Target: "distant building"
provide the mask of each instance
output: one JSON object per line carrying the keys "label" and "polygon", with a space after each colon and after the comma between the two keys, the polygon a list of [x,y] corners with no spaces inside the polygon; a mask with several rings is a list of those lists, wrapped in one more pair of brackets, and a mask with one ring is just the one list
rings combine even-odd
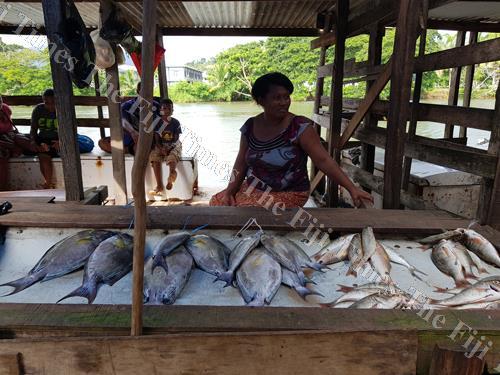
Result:
{"label": "distant building", "polygon": [[182,81],[193,82],[199,81],[203,81],[203,72],[186,66],[173,66],[171,67],[167,67],[167,79],[168,85]]}

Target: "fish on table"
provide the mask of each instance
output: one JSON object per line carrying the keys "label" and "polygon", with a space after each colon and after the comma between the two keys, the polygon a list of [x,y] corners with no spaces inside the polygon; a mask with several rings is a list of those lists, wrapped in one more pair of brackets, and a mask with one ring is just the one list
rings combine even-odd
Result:
{"label": "fish on table", "polygon": [[116,232],[101,230],[85,230],[76,233],[61,240],[49,248],[27,275],[19,279],[0,285],[1,286],[9,286],[14,288],[11,292],[5,295],[5,296],[17,293],[40,281],[47,281],[70,273],[83,267],[88,259],[100,243],[110,237],[116,234]]}
{"label": "fish on table", "polygon": [[309,289],[306,285],[302,283],[299,277],[295,272],[291,271],[286,268],[282,267],[282,283],[288,287],[294,289],[298,293],[301,298],[305,300],[308,295],[313,295],[324,296],[320,293]]}
{"label": "fish on table", "polygon": [[132,270],[133,254],[133,237],[124,233],[118,233],[100,243],[88,259],[87,263],[85,264],[83,281],[82,285],[67,295],[60,299],[57,303],[71,297],[85,297],[90,305],[95,300],[99,288],[102,284],[113,285]]}
{"label": "fish on table", "polygon": [[205,234],[201,234],[199,235],[195,235],[188,239],[185,244],[186,249],[191,255],[197,267],[204,271],[217,277],[216,281],[228,270],[228,255],[230,251],[224,243],[213,237]]}
{"label": "fish on table", "polygon": [[264,248],[256,248],[247,256],[237,271],[236,274],[237,285],[244,300],[248,306],[260,306],[269,305],[280,286],[282,282],[282,267]]}
{"label": "fish on table", "polygon": [[479,303],[492,302],[500,301],[500,277],[487,277],[462,290],[453,296],[442,300],[434,299],[430,302],[439,306],[446,306],[450,307],[464,305]]}
{"label": "fish on table", "polygon": [[165,261],[168,267],[168,272],[161,268],[157,268],[152,272],[153,258],[149,258],[146,262],[144,276],[144,303],[153,304],[173,304],[181,293],[191,274],[194,264],[192,257],[182,244],[166,257]]}
{"label": "fish on table", "polygon": [[156,245],[153,250],[151,271],[154,271],[157,267],[161,267],[168,273],[168,266],[165,261],[165,257],[177,248],[186,242],[191,237],[192,233],[185,231],[181,231],[164,236]]}
{"label": "fish on table", "polygon": [[355,234],[351,234],[342,236],[332,241],[311,257],[320,264],[329,265],[337,263],[346,260],[348,257],[348,252],[350,244]]}
{"label": "fish on table", "polygon": [[453,242],[443,239],[437,244],[432,248],[431,258],[436,267],[442,272],[447,275],[453,278],[457,286],[464,286],[470,284],[466,279],[462,264],[460,263],[458,258],[453,250]]}

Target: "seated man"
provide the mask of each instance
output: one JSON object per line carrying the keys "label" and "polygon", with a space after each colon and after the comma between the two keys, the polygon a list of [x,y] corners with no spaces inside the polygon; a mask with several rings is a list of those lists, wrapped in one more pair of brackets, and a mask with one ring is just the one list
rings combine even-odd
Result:
{"label": "seated man", "polygon": [[58,134],[58,123],[56,114],[54,89],[46,89],[42,95],[43,103],[38,104],[33,110],[31,121],[31,129],[30,134],[33,148],[37,149],[40,165],[40,170],[43,176],[44,180],[41,187],[47,189],[56,187],[52,180],[53,174],[52,158],[58,156],[60,150]]}
{"label": "seated man", "polygon": [[182,132],[180,122],[171,116],[173,113],[173,102],[169,99],[164,99],[160,101],[160,113],[162,121],[160,122],[155,130],[154,139],[154,146],[150,156],[151,163],[157,184],[156,189],[148,193],[154,197],[163,197],[164,190],[162,176],[162,162],[166,162],[170,170],[166,188],[167,190],[171,190],[177,176],[176,167],[181,157],[182,151],[182,146],[179,137]]}
{"label": "seated man", "polygon": [[[133,155],[135,152],[139,135],[140,113],[140,108],[141,100],[140,96],[141,86],[141,81],[137,85],[137,97],[129,100],[121,104],[121,108],[122,126],[124,130],[123,141],[125,151]],[[98,141],[101,149],[111,154],[111,141],[109,136]],[[157,101],[153,100],[152,106],[153,110],[153,121],[159,118],[159,109],[160,105]]]}

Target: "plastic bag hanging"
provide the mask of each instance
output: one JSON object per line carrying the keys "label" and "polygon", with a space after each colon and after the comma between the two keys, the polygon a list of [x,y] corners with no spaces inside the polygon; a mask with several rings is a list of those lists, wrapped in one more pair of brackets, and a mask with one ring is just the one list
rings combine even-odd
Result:
{"label": "plastic bag hanging", "polygon": [[95,30],[90,33],[90,35],[93,41],[96,53],[96,58],[95,62],[96,66],[100,69],[104,69],[109,68],[115,64],[115,55],[111,46],[105,39],[101,38],[99,34],[99,30]]}
{"label": "plastic bag hanging", "polygon": [[92,81],[93,73],[95,69],[95,50],[92,40],[80,15],[75,5],[72,0],[63,0],[63,18],[62,23],[59,28],[60,32],[54,34],[57,39],[56,44],[64,48],[67,54],[65,66],[69,72],[73,83],[79,88],[89,87]]}

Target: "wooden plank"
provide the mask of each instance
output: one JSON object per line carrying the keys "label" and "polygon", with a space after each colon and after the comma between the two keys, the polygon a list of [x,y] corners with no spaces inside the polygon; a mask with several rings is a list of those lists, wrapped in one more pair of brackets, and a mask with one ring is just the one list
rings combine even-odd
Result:
{"label": "wooden plank", "polygon": [[330,129],[330,116],[326,115],[318,114],[313,114],[312,116],[312,120],[317,124],[324,128],[329,129]]}
{"label": "wooden plank", "polygon": [[489,40],[475,44],[457,48],[454,48],[426,55],[415,59],[415,71],[427,71],[447,69],[460,66],[464,66],[500,60],[500,38]]}
{"label": "wooden plank", "polygon": [[480,217],[484,223],[497,227],[500,227],[500,83],[499,83],[496,91],[495,112],[492,123],[492,131],[490,135],[490,140],[488,148],[488,154],[492,155],[498,158],[495,175],[492,181],[485,181],[486,189],[483,190],[485,199],[484,204],[480,204],[479,209],[484,209]]}
{"label": "wooden plank", "polygon": [[[448,98],[448,106],[456,106],[458,102],[460,83],[461,71],[461,67],[454,67],[450,72],[450,84]],[[455,47],[463,47],[465,44],[465,39],[466,33],[463,31],[458,31],[457,34]],[[453,138],[454,124],[448,122],[445,126],[444,138]]]}
{"label": "wooden plank", "polygon": [[20,352],[16,354],[0,354],[0,373],[3,375],[21,375],[25,374],[22,364],[22,356]]}
{"label": "wooden plank", "polygon": [[[109,128],[109,119],[87,118],[75,118],[77,127],[103,128]],[[13,119],[14,125],[19,126],[31,126],[31,119]]]}
{"label": "wooden plank", "polygon": [[134,200],[134,234],[133,267],[132,308],[131,336],[137,336],[142,334],[143,285],[145,240],[147,223],[148,219],[145,198],[145,171],[147,167],[153,138],[153,132],[151,128],[153,121],[152,114],[153,106],[154,72],[153,62],[156,36],[156,16],[157,0],[144,0],[142,18],[149,21],[142,24],[142,31],[143,37],[141,55],[142,72],[141,77],[141,96],[145,103],[141,105],[140,118],[139,138],[132,171],[132,189]]}
{"label": "wooden plank", "polygon": [[478,32],[487,32],[500,33],[500,24],[496,22],[466,21],[450,21],[446,20],[428,19],[428,29],[445,30],[468,31],[477,33]]}
{"label": "wooden plank", "polygon": [[[377,233],[399,233],[403,234],[420,233],[424,234],[441,232],[441,229],[452,229],[469,226],[469,221],[441,211],[411,211],[364,209],[366,210],[338,209],[292,209],[283,211],[280,215],[272,215],[265,208],[249,207],[233,207],[157,206],[148,208],[148,229],[181,229],[186,222],[188,228],[194,228],[209,223],[209,229],[226,229],[239,230],[245,223],[249,217],[255,217],[263,228],[270,230],[290,231],[295,230],[299,231],[307,229],[312,219],[316,218],[319,224],[325,225],[324,230],[343,231],[356,231],[371,225]],[[78,205],[69,210],[62,205],[53,205],[17,204],[10,213],[0,216],[0,225],[5,226],[64,228],[110,228],[125,229],[129,228],[133,215],[133,207],[111,206],[88,206]]]}
{"label": "wooden plank", "polygon": [[[407,140],[411,141],[416,134],[417,125],[418,121],[417,116],[417,105],[420,101],[423,73],[418,71],[415,76],[412,104],[411,108],[410,117],[410,121]],[[412,161],[412,159],[408,157],[404,157],[403,164],[402,190],[406,191],[408,190],[410,180]],[[420,35],[419,50],[419,56],[425,55],[425,50],[427,34],[427,30],[425,28]]]}
{"label": "wooden plank", "polygon": [[[382,195],[383,191],[384,181],[382,177],[373,175],[373,174],[362,169],[344,162],[342,166],[351,179],[358,183],[363,187],[368,188]],[[401,193],[401,202],[403,206],[413,210],[437,209],[431,202],[427,202],[422,199],[402,190]]]}
{"label": "wooden plank", "polygon": [[[100,97],[101,96],[100,91],[100,86],[99,73],[94,74],[94,79],[95,91],[96,97]],[[102,106],[97,106],[97,108],[98,116],[99,120],[103,120],[104,118]],[[101,124],[100,129],[100,135],[101,139],[105,138],[106,136],[105,130],[105,126]],[[78,118],[77,120],[77,127],[78,125]]]}
{"label": "wooden plank", "polygon": [[318,171],[316,175],[314,177],[311,182],[310,189],[310,194],[311,194],[315,191],[317,186],[318,186],[321,181],[325,176],[324,172],[320,171]]}
{"label": "wooden plank", "polygon": [[[464,86],[463,107],[470,107],[472,95],[473,83],[474,79],[475,65],[470,65],[466,67],[465,81]],[[476,44],[478,39],[478,32],[469,32],[469,45]],[[467,135],[467,128],[461,125],[459,135],[461,138],[465,138]]]}
{"label": "wooden plank", "polygon": [[[413,0],[405,0],[400,2],[399,14],[397,23],[392,64],[391,78],[390,105],[387,124],[387,134],[384,163],[385,167],[384,178],[383,208],[397,209],[400,205],[400,188],[402,181],[402,164],[404,156],[404,142],[406,135],[406,124],[410,111],[409,103],[411,91],[411,84],[415,51],[415,43],[418,36],[417,31],[419,19],[421,15],[420,2]],[[424,20],[428,17],[423,15]]]}
{"label": "wooden plank", "polygon": [[392,67],[391,69],[392,64],[391,59],[386,65],[384,69],[380,74],[378,78],[373,84],[365,97],[360,104],[353,118],[349,121],[349,125],[342,135],[338,143],[338,148],[342,149],[352,136],[361,122],[364,117],[375,101],[380,93],[386,85],[390,78]]}
{"label": "wooden plank", "polygon": [[[381,66],[382,51],[383,37],[385,33],[385,29],[378,26],[375,26],[370,32],[368,55],[368,63],[370,67]],[[374,169],[375,153],[375,147],[363,142],[361,152],[361,168],[368,172],[373,173]],[[369,128],[376,128],[378,124],[378,118],[369,110],[365,116],[363,126]],[[368,95],[371,88],[373,86],[373,82],[368,82],[366,88],[365,96]]]}
{"label": "wooden plank", "polygon": [[[111,67],[106,69],[107,87],[112,89],[107,89],[107,96],[109,115],[110,136],[111,140],[113,177],[114,178],[115,204],[122,205],[127,203],[127,196],[126,175],[123,139],[123,132],[120,106],[120,102],[116,98],[120,96],[120,89],[118,65],[116,63]],[[110,3],[106,0],[102,0],[100,9],[101,11],[100,17],[105,19],[105,15],[112,10]]]}
{"label": "wooden plank", "polygon": [[439,345],[435,345],[429,372],[429,375],[482,375],[485,367],[485,360],[477,357],[468,358],[466,350],[462,348],[461,350],[452,350],[440,347]]}
{"label": "wooden plank", "polygon": [[[72,83],[69,72],[64,66],[56,61],[56,57],[59,53],[52,53],[50,57],[51,72],[55,94],[57,117],[59,125],[58,130],[60,146],[60,153],[62,161],[64,178],[64,183],[66,194],[66,201],[79,201],[84,198],[79,148],[77,140],[76,119],[73,97]],[[57,45],[57,50],[60,51],[66,50],[56,42],[61,39],[56,35],[62,32],[60,28],[63,24],[62,17],[63,13],[62,6],[62,1],[57,1],[43,0],[42,3],[45,23],[49,41]]]}
{"label": "wooden plank", "polygon": [[[384,69],[386,65],[380,65],[380,63],[374,66],[369,66],[365,61],[348,65],[344,63],[344,78],[358,77],[363,76],[375,76],[381,73]],[[317,73],[318,77],[329,77],[333,75],[334,71],[334,63],[320,65],[317,69]]]}
{"label": "wooden plank", "polygon": [[336,30],[325,33],[317,38],[312,40],[310,44],[311,44],[311,49],[315,49],[325,47],[329,47],[334,45],[337,41],[337,37]]}
{"label": "wooden plank", "polygon": [[[414,142],[405,142],[405,155],[416,159],[466,172],[484,177],[493,178],[495,171],[497,159],[495,157],[475,149],[450,142],[444,144],[440,141],[430,139],[422,137],[415,137]],[[385,148],[386,133],[385,129],[378,128],[376,129],[361,129],[356,132],[355,137],[359,140],[363,142],[372,144],[378,147]],[[456,148],[460,148],[460,153],[457,152]]]}
{"label": "wooden plank", "polygon": [[98,186],[100,187],[90,189],[85,192],[85,198],[82,202],[82,204],[87,205],[101,205],[105,200],[108,196],[108,190],[107,186]]}
{"label": "wooden plank", "polygon": [[[425,332],[436,330],[425,317],[429,313],[443,315],[441,332],[446,333],[454,330],[460,321],[473,326],[477,331],[499,331],[500,310],[456,310],[422,311],[418,314],[414,311],[375,309],[329,309],[317,307],[262,307],[250,308],[246,306],[205,306],[185,305],[159,306],[145,305],[144,310],[144,325],[146,334],[162,334],[180,332],[226,332],[316,330],[327,330],[331,332],[346,333],[365,331],[386,332],[397,330],[408,332],[416,331]],[[95,305],[73,304],[62,305],[50,304],[11,304],[1,303],[0,308],[0,339],[28,337],[40,337],[46,335],[60,336],[69,335],[129,335],[131,305]]]}
{"label": "wooden plank", "polygon": [[[38,104],[42,102],[41,96],[37,95],[32,96],[28,95],[6,95],[2,97],[5,102],[11,106],[33,106]],[[73,101],[74,105],[81,106],[94,106],[101,107],[109,105],[106,96],[73,96]],[[134,97],[126,96],[117,96],[116,99],[117,101],[122,102],[132,99]]]}
{"label": "wooden plank", "polygon": [[[342,113],[343,85],[343,75],[345,60],[345,46],[347,34],[347,23],[349,11],[349,0],[337,0],[335,6],[335,27],[334,31],[336,36],[334,63],[335,67],[331,85],[330,120],[329,130],[327,134],[328,150],[329,155],[338,163],[340,163],[340,150],[335,144],[342,132]],[[327,175],[326,184],[326,203],[327,207],[333,207],[337,205],[339,201],[339,184]]]}
{"label": "wooden plank", "polygon": [[[387,374],[409,375],[414,373],[417,359],[417,335],[399,332],[383,333],[362,332],[348,334],[321,332],[203,334],[178,334],[137,338],[123,337],[28,340],[7,340],[0,342],[0,353],[22,350],[26,368],[30,369],[30,373],[44,373],[53,375],[80,374],[163,374],[199,374],[203,373],[227,375],[238,373],[247,374],[290,374],[295,373],[324,374],[326,368],[331,375],[351,373],[378,374],[381,368]],[[390,345],[396,340],[399,345]]]}

